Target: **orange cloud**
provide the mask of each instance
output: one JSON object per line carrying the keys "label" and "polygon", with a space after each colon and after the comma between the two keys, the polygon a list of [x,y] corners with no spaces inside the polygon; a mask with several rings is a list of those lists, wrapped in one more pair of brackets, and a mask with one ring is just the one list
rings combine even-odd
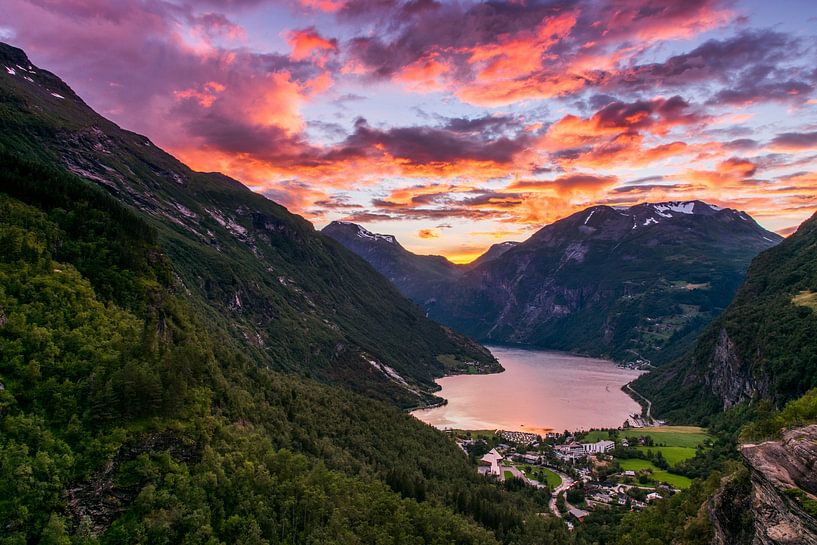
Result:
{"label": "orange cloud", "polygon": [[334,13],[344,7],[345,2],[341,0],[299,0],[300,4],[305,7],[329,13]]}
{"label": "orange cloud", "polygon": [[428,92],[440,90],[445,88],[444,76],[448,73],[451,68],[449,63],[441,59],[441,56],[437,53],[431,53],[404,67],[401,71],[395,75],[395,79],[405,84],[411,90],[417,92]]}
{"label": "orange cloud", "polygon": [[190,88],[178,91],[174,91],[174,96],[178,99],[195,99],[203,108],[210,108],[218,97],[218,94],[223,92],[226,88],[224,85],[214,81],[206,82],[201,90]]}
{"label": "orange cloud", "polygon": [[321,36],[314,27],[305,29],[293,31],[286,34],[286,39],[291,49],[290,57],[297,61],[307,59],[312,59],[320,66],[324,66],[330,55],[338,52],[337,39],[327,39]]}
{"label": "orange cloud", "polygon": [[440,234],[438,230],[432,229],[422,229],[418,231],[417,236],[422,239],[430,239],[439,238]]}

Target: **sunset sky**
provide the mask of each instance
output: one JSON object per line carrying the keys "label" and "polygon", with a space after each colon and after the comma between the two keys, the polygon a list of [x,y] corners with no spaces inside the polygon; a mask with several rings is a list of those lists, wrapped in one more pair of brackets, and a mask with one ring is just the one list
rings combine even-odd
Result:
{"label": "sunset sky", "polygon": [[541,226],[592,204],[624,205],[647,201],[700,199],[750,212],[765,226],[783,234],[817,210],[817,4],[812,0],[660,0],[457,2],[430,0],[247,0],[203,1],[1,0],[0,40],[25,49],[34,63],[58,74],[95,109],[127,129],[142,133],[196,169],[223,171],[321,226],[336,218],[355,221],[374,231],[394,234],[410,250],[468,261],[497,241],[524,239]]}

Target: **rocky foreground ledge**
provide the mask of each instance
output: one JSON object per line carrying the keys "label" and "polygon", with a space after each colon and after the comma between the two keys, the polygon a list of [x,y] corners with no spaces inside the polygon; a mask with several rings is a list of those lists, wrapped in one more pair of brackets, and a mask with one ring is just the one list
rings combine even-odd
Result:
{"label": "rocky foreground ledge", "polygon": [[733,476],[709,502],[709,510],[715,529],[714,543],[718,545],[817,545],[817,424],[785,431],[782,440],[742,445],[740,450],[748,471],[748,477]]}

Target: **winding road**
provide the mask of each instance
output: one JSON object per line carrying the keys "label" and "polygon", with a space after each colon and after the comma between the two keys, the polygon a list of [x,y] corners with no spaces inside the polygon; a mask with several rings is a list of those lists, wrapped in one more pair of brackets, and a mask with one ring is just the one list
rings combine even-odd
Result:
{"label": "winding road", "polygon": [[639,393],[634,390],[629,383],[624,386],[637,397],[641,398],[645,402],[647,406],[646,415],[646,420],[651,423],[652,420],[651,412],[652,406],[652,402],[648,399]]}
{"label": "winding road", "polygon": [[549,506],[550,511],[557,517],[561,518],[562,516],[558,509],[556,502],[559,495],[571,487],[574,481],[570,476],[552,468],[548,467],[547,469],[557,474],[561,479],[561,483],[552,491]]}

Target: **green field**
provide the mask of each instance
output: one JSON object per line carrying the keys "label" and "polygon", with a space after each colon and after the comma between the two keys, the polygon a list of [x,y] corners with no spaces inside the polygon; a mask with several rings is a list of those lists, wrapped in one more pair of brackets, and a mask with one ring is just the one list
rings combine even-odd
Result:
{"label": "green field", "polygon": [[671,467],[673,467],[683,461],[694,457],[696,453],[696,449],[691,447],[669,446],[654,446],[650,447],[646,446],[639,446],[638,450],[645,453],[650,450],[654,453],[660,451]]}
{"label": "green field", "polygon": [[554,489],[562,483],[561,478],[554,472],[545,468],[527,465],[519,465],[518,468],[525,473],[528,478],[543,482],[539,475],[540,471],[544,476],[544,480],[551,489]]}
{"label": "green field", "polygon": [[663,426],[661,427],[643,428],[624,430],[620,432],[620,437],[639,437],[646,436],[651,437],[655,445],[671,447],[684,447],[693,449],[702,443],[708,440],[709,436],[703,428],[691,426]]}
{"label": "green field", "polygon": [[584,435],[581,439],[582,442],[596,442],[602,440],[606,440],[610,439],[608,432],[605,430],[594,430],[596,431],[591,431]]}
{"label": "green field", "polygon": [[542,470],[546,477],[546,481],[548,485],[551,489],[554,489],[561,485],[562,481],[559,475],[550,470],[546,469],[542,469]]}
{"label": "green field", "polygon": [[691,484],[691,480],[683,476],[670,473],[659,469],[649,461],[638,459],[621,459],[619,462],[623,470],[631,470],[635,471],[646,470],[651,470],[653,480],[657,482],[665,482],[674,487],[680,489],[687,489]]}
{"label": "green field", "polygon": [[[709,436],[704,428],[692,426],[660,426],[662,427],[632,428],[618,431],[618,439],[629,437],[639,437],[646,436],[651,437],[655,445],[674,447],[694,448],[709,439]],[[608,432],[604,430],[596,430],[587,433],[580,440],[584,442],[593,442],[610,439]]]}

